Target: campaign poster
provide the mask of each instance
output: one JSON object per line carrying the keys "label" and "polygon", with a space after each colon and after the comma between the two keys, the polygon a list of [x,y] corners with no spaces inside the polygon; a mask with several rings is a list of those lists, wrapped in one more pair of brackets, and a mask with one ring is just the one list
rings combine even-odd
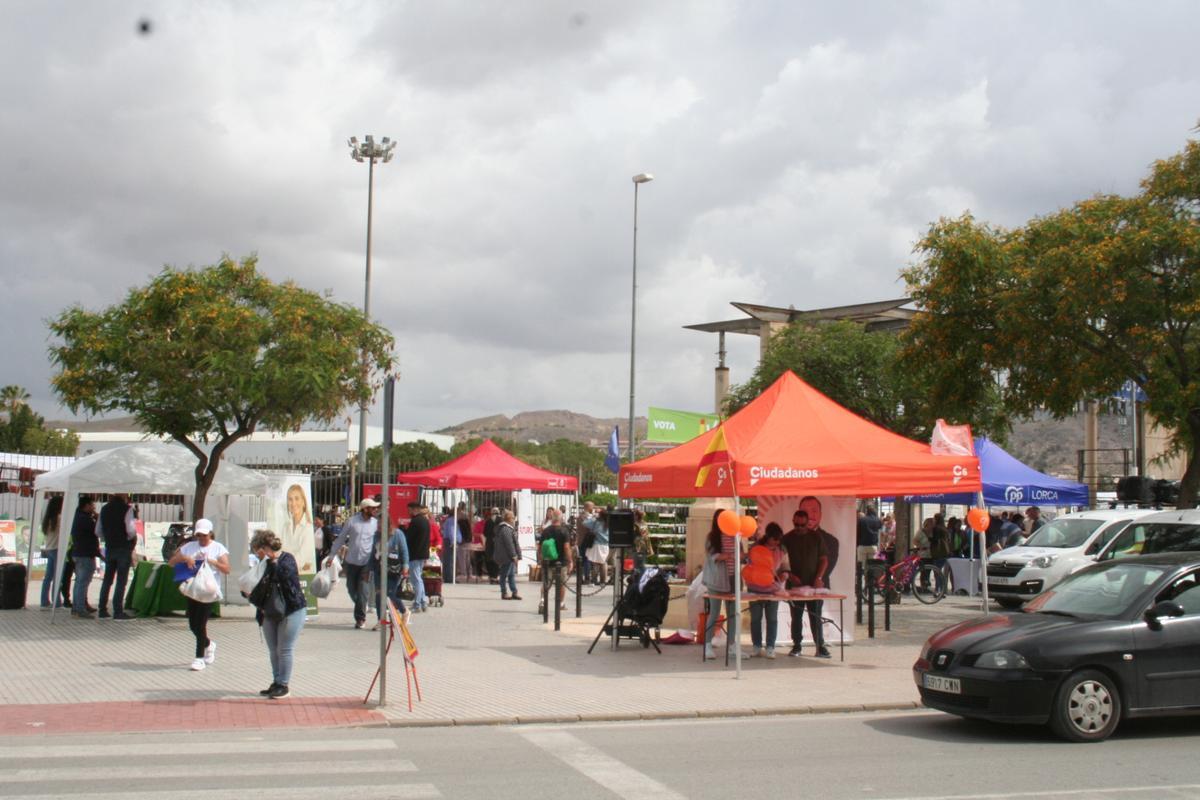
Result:
{"label": "campaign poster", "polygon": [[[852,497],[815,496],[761,496],[757,498],[758,510],[757,520],[760,531],[770,523],[777,523],[786,535],[793,527],[793,514],[802,508],[808,516],[808,527],[823,537],[829,560],[829,571],[826,577],[827,591],[850,597],[840,605],[838,600],[825,600],[823,616],[837,621],[845,631],[845,641],[853,641],[854,627],[853,620],[857,522],[856,499]],[[826,623],[824,633],[825,643],[832,648],[838,644],[840,633],[832,626]],[[780,607],[779,628],[781,638],[788,638],[789,624],[786,618],[790,608]],[[813,641],[809,631],[804,639],[809,644]],[[839,608],[847,612],[844,618],[840,616]],[[810,599],[821,600],[820,593]],[[808,622],[805,617],[804,625],[807,630]]]}
{"label": "campaign poster", "polygon": [[[388,500],[388,513],[392,523],[389,530],[394,530],[398,527],[407,527],[411,520],[408,510],[408,502],[419,501],[420,487],[413,485],[389,485]],[[382,484],[368,484],[363,484],[363,497],[372,497],[382,493]],[[357,512],[357,507],[353,510]]]}
{"label": "campaign poster", "polygon": [[12,520],[0,520],[0,563],[12,562],[18,560],[17,549],[16,522]]}
{"label": "campaign poster", "polygon": [[310,476],[303,474],[276,473],[268,475],[270,479],[266,496],[266,515],[269,528],[277,534],[282,542],[284,550],[294,556],[300,574],[310,576],[316,573],[316,556],[314,536]]}

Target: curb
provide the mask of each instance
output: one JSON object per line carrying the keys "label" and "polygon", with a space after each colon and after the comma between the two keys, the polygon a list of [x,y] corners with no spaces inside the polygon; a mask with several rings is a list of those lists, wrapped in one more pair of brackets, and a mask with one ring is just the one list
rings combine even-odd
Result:
{"label": "curb", "polygon": [[[919,710],[923,707],[916,701],[896,702],[763,708],[710,709],[690,711],[607,713],[590,714],[536,715],[509,717],[484,717],[412,720],[388,719],[385,726],[393,728],[462,727],[612,722],[657,721],[687,719],[725,719],[782,716],[811,716],[840,713],[864,713]],[[373,722],[372,727],[380,726]]]}

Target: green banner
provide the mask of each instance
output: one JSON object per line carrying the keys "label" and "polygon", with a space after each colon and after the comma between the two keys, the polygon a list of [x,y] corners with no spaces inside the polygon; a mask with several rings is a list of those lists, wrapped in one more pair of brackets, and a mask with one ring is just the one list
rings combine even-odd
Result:
{"label": "green banner", "polygon": [[655,442],[680,443],[686,442],[717,426],[721,419],[714,413],[705,414],[651,407],[649,407],[647,440]]}

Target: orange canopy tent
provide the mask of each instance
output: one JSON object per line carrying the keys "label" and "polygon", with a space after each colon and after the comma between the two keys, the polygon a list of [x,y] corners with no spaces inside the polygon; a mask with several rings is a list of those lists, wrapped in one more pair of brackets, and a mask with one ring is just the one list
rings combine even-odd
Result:
{"label": "orange canopy tent", "polygon": [[439,466],[428,470],[398,474],[395,482],[399,484],[410,484],[439,489],[511,490],[528,489],[542,491],[572,492],[578,488],[578,478],[555,473],[532,466],[509,454],[489,439],[471,451]]}
{"label": "orange canopy tent", "polygon": [[[873,424],[839,405],[788,371],[764,392],[720,426],[670,450],[620,467],[619,494],[626,498],[755,496],[766,495],[878,496],[981,491],[980,469],[977,457],[932,454],[929,444],[913,441]],[[724,435],[726,456],[717,460],[701,488],[696,486],[698,467],[719,436]]]}

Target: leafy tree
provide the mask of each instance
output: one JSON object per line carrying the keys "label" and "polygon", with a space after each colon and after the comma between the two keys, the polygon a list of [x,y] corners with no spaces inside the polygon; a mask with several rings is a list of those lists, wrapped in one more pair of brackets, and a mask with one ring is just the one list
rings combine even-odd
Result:
{"label": "leafy tree", "polygon": [[884,332],[869,332],[860,324],[852,321],[810,322],[800,320],[789,325],[772,337],[756,370],[747,382],[733,388],[726,402],[726,413],[733,413],[755,398],[787,370],[791,370],[812,386],[855,413],[899,434],[925,439],[937,417],[946,415],[934,408],[926,388],[900,365],[900,344],[894,335]]}
{"label": "leafy tree", "polygon": [[[393,469],[406,468],[422,469],[439,465],[449,460],[451,455],[435,444],[425,439],[393,445],[390,455],[390,465]],[[382,471],[382,445],[367,449],[367,471]]]}
{"label": "leafy tree", "polygon": [[17,385],[6,385],[0,389],[0,405],[11,419],[13,415],[20,408],[27,405],[31,395],[22,387]]}
{"label": "leafy tree", "polygon": [[1072,413],[1080,401],[1107,397],[1130,378],[1147,393],[1147,411],[1173,431],[1173,452],[1187,452],[1189,463],[1182,479],[1180,506],[1194,506],[1200,486],[1200,161],[1200,143],[1191,140],[1180,154],[1155,163],[1136,196],[1099,195],[1009,231],[978,222],[968,214],[935,223],[916,248],[924,260],[904,272],[913,297],[926,309],[906,333],[905,363],[929,385],[931,392],[950,408],[968,407],[986,393],[997,393],[1008,415],[1025,415],[1042,408],[1059,417]]}
{"label": "leafy tree", "polygon": [[0,421],[0,450],[8,452],[31,454],[61,456],[73,456],[77,452],[79,439],[73,432],[47,429],[43,418],[22,402],[8,410],[7,420]]}
{"label": "leafy tree", "polygon": [[132,414],[149,433],[170,436],[196,455],[194,516],[202,516],[207,494],[223,455],[231,444],[262,426],[272,430],[295,431],[307,420],[329,421],[341,416],[344,408],[368,401],[379,383],[371,378],[392,369],[393,336],[351,306],[335,303],[289,282],[277,284],[258,273],[253,255],[239,262],[224,256],[217,264],[197,269],[164,268],[147,286],[130,290],[124,302],[95,313],[74,305],[48,324],[60,341],[50,347],[50,357],[59,370],[51,380],[56,393],[71,410],[98,414],[120,409]]}

